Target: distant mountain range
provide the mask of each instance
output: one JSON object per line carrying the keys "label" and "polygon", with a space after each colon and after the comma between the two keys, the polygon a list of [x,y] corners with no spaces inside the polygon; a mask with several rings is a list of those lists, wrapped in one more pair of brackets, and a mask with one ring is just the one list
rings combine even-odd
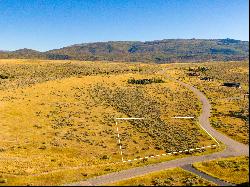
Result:
{"label": "distant mountain range", "polygon": [[64,59],[96,61],[106,61],[149,62],[159,63],[180,62],[216,61],[230,61],[234,60],[236,61],[249,59],[249,42],[247,41],[236,40],[227,38],[228,39],[169,39],[150,41],[143,42],[137,41],[115,41],[105,42],[87,43],[79,44],[52,50],[41,52],[30,49],[22,49],[14,51],[0,51],[0,58],[26,58],[49,59],[58,59],[62,60]]}

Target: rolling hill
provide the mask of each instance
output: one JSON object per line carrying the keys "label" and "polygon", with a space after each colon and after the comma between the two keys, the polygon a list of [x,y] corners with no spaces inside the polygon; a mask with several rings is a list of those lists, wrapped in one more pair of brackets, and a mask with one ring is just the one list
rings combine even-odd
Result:
{"label": "rolling hill", "polygon": [[102,42],[78,44],[44,52],[41,52],[29,49],[22,49],[15,51],[8,52],[4,51],[0,51],[0,58],[28,58],[51,59],[70,59],[96,61],[123,61],[134,62],[138,61],[143,62],[166,63],[173,62],[187,62],[210,61],[229,61],[233,60],[235,61],[249,59],[249,42],[247,41],[236,40],[227,38],[228,39],[169,39],[150,41],[143,42],[137,41],[116,41]]}

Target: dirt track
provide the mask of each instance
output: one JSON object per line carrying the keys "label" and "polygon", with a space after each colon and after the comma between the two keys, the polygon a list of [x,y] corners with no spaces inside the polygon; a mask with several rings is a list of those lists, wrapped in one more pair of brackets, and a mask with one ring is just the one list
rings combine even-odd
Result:
{"label": "dirt track", "polygon": [[199,118],[199,122],[202,127],[212,136],[219,141],[225,145],[226,145],[226,149],[220,152],[215,153],[208,155],[198,156],[194,156],[178,159],[160,163],[148,165],[148,166],[139,167],[112,173],[106,175],[100,176],[83,181],[74,183],[68,185],[76,185],[91,186],[102,185],[119,181],[135,177],[153,172],[162,170],[170,168],[179,167],[194,163],[195,162],[199,162],[211,160],[219,158],[234,156],[245,155],[249,155],[249,148],[248,146],[238,142],[217,131],[210,125],[209,120],[211,106],[207,98],[204,94],[194,87],[182,82],[172,79],[172,80],[177,82],[182,85],[194,92],[202,103],[202,112]]}

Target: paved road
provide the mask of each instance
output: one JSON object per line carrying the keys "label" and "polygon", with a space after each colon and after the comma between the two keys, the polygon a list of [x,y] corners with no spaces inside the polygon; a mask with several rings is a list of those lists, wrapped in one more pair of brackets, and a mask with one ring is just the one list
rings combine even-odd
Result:
{"label": "paved road", "polygon": [[193,173],[205,179],[214,183],[219,186],[236,186],[232,184],[221,180],[217,178],[211,177],[213,176],[207,175],[207,174],[200,171],[193,167],[191,166],[193,165],[185,165],[181,167],[181,168]]}
{"label": "paved road", "polygon": [[102,185],[119,181],[139,176],[153,172],[176,167],[181,167],[195,162],[199,162],[211,160],[219,158],[234,156],[245,155],[249,155],[249,148],[248,146],[238,142],[217,131],[210,125],[209,120],[211,106],[208,100],[204,94],[197,89],[192,86],[177,80],[170,78],[174,81],[178,82],[178,83],[194,92],[202,103],[202,112],[199,118],[199,122],[203,129],[204,129],[211,135],[219,141],[226,145],[226,149],[220,152],[214,153],[208,155],[187,157],[160,163],[148,165],[148,166],[139,167],[112,173],[104,175],[89,179],[88,180],[70,184],[67,186],[74,185],[92,186]]}
{"label": "paved road", "polygon": [[202,112],[200,116],[199,117],[199,122],[204,129],[215,138],[227,146],[225,151],[232,152],[235,156],[240,155],[248,155],[249,153],[249,148],[247,145],[240,143],[221,133],[215,130],[210,124],[209,120],[211,108],[209,101],[205,95],[197,89],[192,86],[177,80],[171,79],[173,80],[184,86],[194,92],[202,103]]}

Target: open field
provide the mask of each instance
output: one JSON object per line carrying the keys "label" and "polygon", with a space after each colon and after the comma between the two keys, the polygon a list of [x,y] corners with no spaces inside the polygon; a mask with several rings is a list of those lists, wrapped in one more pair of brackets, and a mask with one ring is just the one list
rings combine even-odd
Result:
{"label": "open field", "polygon": [[111,186],[214,186],[216,185],[203,179],[195,175],[180,168],[173,168],[175,169],[170,169],[158,172],[156,172],[139,177],[134,178],[123,181],[117,182],[118,183],[108,184]]}
{"label": "open field", "polygon": [[151,65],[139,64],[138,63],[134,65],[127,63],[122,64],[118,63],[98,62],[92,62],[70,61],[66,61],[34,60],[30,59],[26,60],[22,60],[20,59],[16,60],[4,59],[0,59],[0,78],[1,82],[0,86],[0,90],[6,89],[10,89],[27,86],[31,86],[35,84],[45,82],[51,80],[58,80],[67,78],[72,77],[77,77],[95,75],[102,75],[109,76],[110,74],[127,73],[139,72],[143,73],[156,72],[160,67],[155,66]]}
{"label": "open field", "polygon": [[[197,118],[201,111],[201,103],[191,91],[168,79],[156,73],[162,69],[169,67],[176,68],[167,75],[184,77],[183,65],[173,64],[168,65],[138,64],[101,63],[97,62],[26,60],[0,60],[0,75],[5,78],[0,79],[0,125],[1,129],[0,136],[0,173],[3,180],[7,179],[3,185],[50,185],[61,184],[79,180],[83,180],[94,176],[129,168],[173,159],[195,154],[207,154],[217,150],[200,150],[200,153],[187,153],[182,155],[161,157],[154,159],[145,159],[130,163],[122,163],[119,147],[121,145],[124,159],[126,160],[210,145],[215,143],[199,126],[196,120],[188,119],[172,119],[173,116],[193,116]],[[118,125],[121,140],[121,144],[118,143],[115,121],[115,117],[143,117],[145,120],[135,121],[119,121]],[[152,81],[155,77],[163,82],[148,84],[129,84],[130,79],[140,80],[147,79]],[[247,134],[243,128],[243,140]]]}
{"label": "open field", "polygon": [[233,157],[220,159],[206,162],[197,163],[193,164],[194,167],[210,175],[223,180],[226,181],[230,182],[234,184],[238,184],[249,183],[249,157],[243,156],[239,157]]}

